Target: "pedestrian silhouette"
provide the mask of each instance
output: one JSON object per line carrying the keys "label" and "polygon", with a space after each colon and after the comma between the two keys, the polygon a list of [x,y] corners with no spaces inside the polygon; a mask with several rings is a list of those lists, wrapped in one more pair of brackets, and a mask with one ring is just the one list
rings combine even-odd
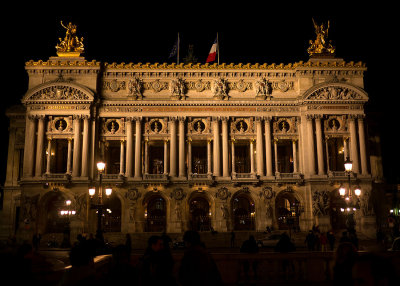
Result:
{"label": "pedestrian silhouette", "polygon": [[350,242],[346,241],[339,244],[335,254],[335,260],[333,270],[333,285],[340,285],[342,286],[353,285],[352,276],[352,269],[356,259],[358,255],[355,246]]}
{"label": "pedestrian silhouette", "polygon": [[[243,261],[243,269],[246,281],[247,280],[254,278],[252,279],[257,279],[257,274],[258,260],[248,259]],[[242,253],[246,253],[251,254],[260,252],[256,241],[253,235],[250,235],[248,240],[245,240],[242,245],[240,249],[241,254]],[[250,264],[253,272],[253,276],[251,276],[249,272],[250,270]]]}
{"label": "pedestrian silhouette", "polygon": [[307,249],[310,251],[314,251],[315,249],[315,236],[312,230],[310,230],[306,237],[305,242],[307,246]]}
{"label": "pedestrian silhouette", "polygon": [[331,252],[332,251],[334,250],[334,246],[336,238],[335,237],[332,231],[330,231],[329,233],[328,231],[327,237],[329,244]]}
{"label": "pedestrian silhouette", "polygon": [[179,269],[179,281],[182,286],[195,286],[222,285],[222,282],[220,274],[216,264],[212,257],[205,248],[204,243],[201,242],[199,233],[195,231],[186,231],[183,238],[187,248],[181,261]]}

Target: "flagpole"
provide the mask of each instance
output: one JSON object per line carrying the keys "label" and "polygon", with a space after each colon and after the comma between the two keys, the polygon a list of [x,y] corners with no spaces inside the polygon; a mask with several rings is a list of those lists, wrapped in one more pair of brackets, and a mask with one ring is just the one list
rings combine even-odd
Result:
{"label": "flagpole", "polygon": [[177,47],[178,45],[177,50],[177,63],[179,66],[179,56],[180,42],[179,32],[178,31],[178,36]]}
{"label": "flagpole", "polygon": [[218,66],[219,64],[219,45],[218,32],[217,33],[217,50],[218,62]]}

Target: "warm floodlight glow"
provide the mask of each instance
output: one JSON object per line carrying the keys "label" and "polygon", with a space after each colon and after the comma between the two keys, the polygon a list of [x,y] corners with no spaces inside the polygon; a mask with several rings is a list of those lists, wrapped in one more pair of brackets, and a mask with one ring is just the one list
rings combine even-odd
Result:
{"label": "warm floodlight glow", "polygon": [[105,191],[107,196],[110,196],[112,192],[112,189],[110,188],[106,188]]}
{"label": "warm floodlight glow", "polygon": [[346,172],[351,172],[352,170],[352,162],[349,158],[348,156],[344,164],[344,165]]}
{"label": "warm floodlight glow", "polygon": [[89,194],[92,198],[94,196],[95,192],[95,188],[90,188],[89,190]]}
{"label": "warm floodlight glow", "polygon": [[99,172],[100,172],[104,171],[105,167],[105,163],[100,161],[100,162],[97,163],[97,168]]}
{"label": "warm floodlight glow", "polygon": [[342,186],[339,190],[339,194],[342,196],[344,196],[346,192],[346,189],[343,187]]}
{"label": "warm floodlight glow", "polygon": [[65,202],[67,206],[71,205],[71,200],[66,200],[66,202]]}
{"label": "warm floodlight glow", "polygon": [[356,196],[360,196],[361,194],[361,189],[357,188],[356,187],[355,191],[354,191]]}

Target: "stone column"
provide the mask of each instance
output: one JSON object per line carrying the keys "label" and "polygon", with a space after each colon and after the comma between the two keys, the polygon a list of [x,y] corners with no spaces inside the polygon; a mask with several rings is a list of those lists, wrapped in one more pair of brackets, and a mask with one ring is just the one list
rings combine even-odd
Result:
{"label": "stone column", "polygon": [[357,146],[357,137],[356,132],[355,117],[350,115],[349,120],[350,140],[350,157],[352,161],[353,165],[353,170],[352,168],[353,173],[359,173],[358,153]]}
{"label": "stone column", "polygon": [[145,138],[144,143],[144,172],[145,174],[149,174],[149,163],[148,156],[149,158],[148,149],[148,144],[149,146],[148,140],[149,142],[148,138]]}
{"label": "stone column", "polygon": [[80,166],[79,161],[80,163],[81,140],[80,136],[81,134],[81,117],[79,116],[74,116],[74,141],[73,160],[73,164],[72,177],[78,177],[80,173],[79,172]]}
{"label": "stone column", "polygon": [[250,142],[250,173],[253,174],[255,173],[254,166],[254,139],[251,139]]}
{"label": "stone column", "polygon": [[119,175],[122,176],[124,176],[125,170],[125,142],[126,141],[122,140],[120,142],[120,171]]}
{"label": "stone column", "polygon": [[349,157],[348,139],[348,137],[344,137],[343,139],[344,153],[344,159],[345,161],[347,157]]}
{"label": "stone column", "polygon": [[83,121],[83,136],[82,155],[82,163],[81,176],[84,177],[88,177],[88,165],[89,145],[89,116],[84,116]]}
{"label": "stone column", "polygon": [[68,138],[67,141],[68,139],[68,147],[67,164],[67,169],[66,174],[71,174],[71,167],[72,151],[72,138]]}
{"label": "stone column", "polygon": [[137,180],[138,179],[142,176],[142,158],[141,149],[142,145],[141,132],[141,118],[135,118],[136,121],[135,126],[135,157],[134,176]]}
{"label": "stone column", "polygon": [[50,174],[51,172],[51,143],[52,139],[50,138],[48,138],[47,154],[46,169],[46,174]]}
{"label": "stone column", "polygon": [[326,153],[325,151],[326,159],[327,173],[331,172],[330,171],[330,165],[329,150],[329,145],[328,143],[329,137],[325,137],[325,147]]}
{"label": "stone column", "polygon": [[273,175],[272,168],[272,160],[271,141],[271,133],[270,118],[265,118],[265,138],[266,158],[266,176],[271,176]]}
{"label": "stone column", "polygon": [[322,135],[321,120],[320,116],[317,116],[315,119],[316,134],[317,148],[317,153],[318,171],[318,175],[322,175],[325,174],[324,162],[323,157],[323,150]]}
{"label": "stone column", "polygon": [[[135,157],[136,159],[136,152],[134,156],[133,151],[133,118],[126,118],[126,131],[125,129],[126,135],[126,157],[125,176],[130,179],[133,175],[133,158]],[[136,171],[135,174],[136,176]],[[139,176],[140,178],[140,173]]]}
{"label": "stone column", "polygon": [[257,162],[257,175],[262,176],[264,175],[264,165],[263,158],[264,156],[263,151],[262,132],[262,125],[261,118],[256,118],[256,136],[257,134],[256,142]]}
{"label": "stone column", "polygon": [[235,139],[232,139],[231,141],[231,145],[232,161],[232,175],[235,175],[236,172],[235,167],[235,146],[234,142],[235,144]]}
{"label": "stone column", "polygon": [[296,173],[298,172],[297,161],[297,147],[296,142],[297,140],[295,139],[293,140],[292,140],[293,162],[293,172]]}
{"label": "stone column", "polygon": [[278,156],[277,147],[278,139],[274,139],[274,159],[275,169],[275,173],[278,172],[279,172],[278,163]]}
{"label": "stone column", "polygon": [[190,137],[188,140],[188,171],[187,169],[188,175],[188,179],[191,176],[192,172],[192,143],[191,145],[192,140]]}
{"label": "stone column", "polygon": [[170,176],[172,177],[176,177],[177,175],[177,155],[176,157],[177,145],[176,139],[177,135],[176,124],[176,119],[172,117],[171,116],[169,124],[170,122]]}
{"label": "stone column", "polygon": [[214,135],[213,142],[213,173],[216,177],[220,176],[220,142],[219,121],[217,117],[213,117],[213,137]]}
{"label": "stone column", "polygon": [[24,177],[32,177],[33,175],[35,148],[34,150],[35,144],[35,139],[36,121],[35,117],[29,114],[26,118],[25,144],[24,145],[24,156],[23,173]]}
{"label": "stone column", "polygon": [[223,117],[222,120],[222,147],[223,167],[223,175],[224,177],[228,177],[229,175],[229,165],[228,146],[228,119],[227,117]]}
{"label": "stone column", "polygon": [[38,122],[37,140],[36,157],[35,176],[38,177],[42,176],[43,170],[43,161],[44,139],[45,127],[44,123],[45,119],[45,116],[40,116]]}
{"label": "stone column", "polygon": [[358,119],[358,124],[359,140],[360,150],[361,168],[361,172],[363,175],[367,175],[368,173],[367,162],[366,147],[365,142],[365,138],[364,123],[363,116],[359,116]]}
{"label": "stone column", "polygon": [[309,115],[307,117],[307,132],[308,144],[307,149],[309,156],[309,167],[308,165],[310,175],[315,175],[315,162],[314,145],[314,141],[313,122],[313,116]]}
{"label": "stone column", "polygon": [[179,177],[185,177],[186,173],[185,168],[185,125],[185,119],[184,117],[180,117],[179,120]]}
{"label": "stone column", "polygon": [[211,139],[207,139],[207,171],[208,175],[212,175],[212,162],[211,145]]}
{"label": "stone column", "polygon": [[164,173],[165,175],[168,174],[168,140],[164,140]]}

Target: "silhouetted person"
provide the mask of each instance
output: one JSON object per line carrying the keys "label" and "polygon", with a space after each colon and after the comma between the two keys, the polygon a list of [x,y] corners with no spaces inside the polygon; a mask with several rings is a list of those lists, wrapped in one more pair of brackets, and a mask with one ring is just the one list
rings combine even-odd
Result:
{"label": "silhouetted person", "polygon": [[139,282],[140,285],[176,285],[172,275],[173,263],[172,256],[165,251],[163,239],[159,236],[151,236],[148,241],[148,245],[143,256],[140,261],[138,266]]}
{"label": "silhouetted person", "polygon": [[352,268],[358,255],[355,246],[350,242],[346,241],[339,244],[338,249],[337,247],[335,261],[333,269],[333,285],[341,285],[339,286],[353,285],[352,280]]}
{"label": "silhouetted person", "polygon": [[296,250],[295,246],[285,231],[281,236],[276,246],[275,247],[275,251],[283,253],[292,252]]}
{"label": "silhouetted person", "polygon": [[355,229],[353,229],[349,231],[349,239],[352,244],[353,242],[353,244],[356,248],[357,250],[359,247],[358,239]]}
{"label": "silhouetted person", "polygon": [[82,244],[75,244],[71,249],[69,256],[71,265],[71,268],[67,269],[64,273],[63,277],[58,285],[62,286],[79,285],[94,285],[96,281],[94,262],[93,258],[90,253],[87,247]]}
{"label": "silhouetted person", "polygon": [[342,233],[342,237],[340,238],[339,243],[347,242],[351,242],[350,237],[349,239],[348,233],[347,231],[343,231]]}
{"label": "silhouetted person", "polygon": [[321,251],[327,251],[327,247],[328,241],[327,234],[323,232],[322,234],[321,232],[320,239]]}
{"label": "silhouetted person", "polygon": [[33,236],[32,240],[32,244],[35,251],[38,251],[40,245],[41,235],[39,233],[35,233]]}
{"label": "silhouetted person", "polygon": [[218,285],[222,285],[221,277],[218,268],[210,254],[206,250],[204,244],[201,242],[199,233],[195,231],[186,231],[183,237],[183,239],[187,247],[181,262],[179,270],[179,281],[182,286]]}
{"label": "silhouetted person", "polygon": [[127,246],[122,244],[116,246],[112,251],[112,265],[104,285],[125,285],[127,281],[137,281],[137,276],[136,269],[131,265],[130,260],[130,253]]}
{"label": "silhouetted person", "polygon": [[330,248],[331,252],[332,251],[334,250],[334,246],[336,238],[335,237],[332,231],[330,231],[329,233],[328,231],[327,238]]}
{"label": "silhouetted person", "polygon": [[[241,254],[242,253],[247,253],[251,254],[260,252],[256,241],[253,235],[250,235],[248,240],[245,240],[242,245],[240,249]],[[252,261],[248,260],[244,260],[243,263],[243,268],[246,280],[247,279],[251,278],[249,277],[250,263],[254,274],[254,278],[257,278],[257,270],[258,262],[255,260]]]}
{"label": "silhouetted person", "polygon": [[305,242],[309,251],[314,251],[315,249],[315,236],[312,230],[310,230],[306,237]]}

